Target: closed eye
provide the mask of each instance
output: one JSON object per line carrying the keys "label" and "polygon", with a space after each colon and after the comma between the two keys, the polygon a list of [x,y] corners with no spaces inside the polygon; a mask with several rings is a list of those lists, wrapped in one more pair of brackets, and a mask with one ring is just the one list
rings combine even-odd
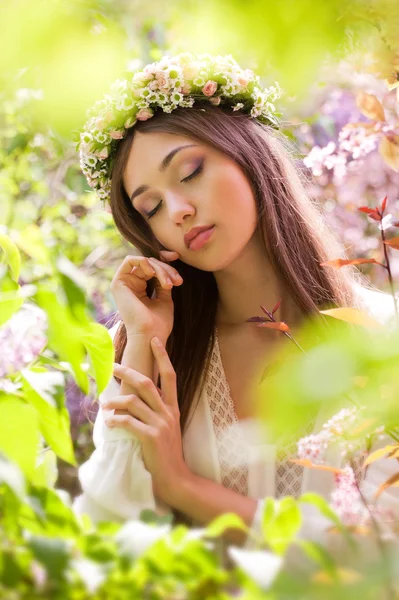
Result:
{"label": "closed eye", "polygon": [[[185,182],[189,181],[201,173],[203,169],[204,163],[204,159],[200,164],[190,175],[185,178],[181,180],[181,182]],[[149,219],[157,213],[161,206],[162,202],[162,199],[157,206],[146,214],[147,218]]]}
{"label": "closed eye", "polygon": [[192,179],[200,173],[203,169],[204,161],[202,161],[199,166],[195,169],[195,171],[188,176],[181,181],[184,182],[188,181]]}

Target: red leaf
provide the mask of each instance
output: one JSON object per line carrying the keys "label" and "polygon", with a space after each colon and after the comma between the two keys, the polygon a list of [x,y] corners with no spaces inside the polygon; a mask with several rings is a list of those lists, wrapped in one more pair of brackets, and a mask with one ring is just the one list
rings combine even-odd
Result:
{"label": "red leaf", "polygon": [[354,265],[370,263],[377,264],[382,264],[374,259],[363,259],[360,258],[356,259],[336,259],[320,263],[320,266],[329,266],[337,268],[340,268],[347,265]]}
{"label": "red leaf", "polygon": [[360,207],[358,210],[365,213],[371,218],[377,221],[381,221],[382,218],[378,208],[374,209],[370,209],[369,207]]}
{"label": "red leaf", "polygon": [[370,218],[376,221],[381,221],[382,219],[381,214],[380,216],[379,212],[376,211],[368,215]]}
{"label": "red leaf", "polygon": [[268,321],[269,320],[264,317],[259,316],[255,316],[246,320],[246,322],[250,322],[263,323]]}
{"label": "red leaf", "polygon": [[272,315],[263,305],[260,305],[261,310],[269,317],[270,320],[272,316]]}
{"label": "red leaf", "polygon": [[382,202],[381,207],[381,214],[383,214],[386,208],[387,201],[387,197],[386,195]]}
{"label": "red leaf", "polygon": [[288,325],[284,322],[267,322],[265,323],[259,324],[256,326],[261,327],[262,327],[274,329],[285,332],[287,332],[290,330]]}
{"label": "red leaf", "polygon": [[370,213],[375,212],[375,209],[372,209],[368,207],[364,206],[358,208],[359,211],[369,214]]}
{"label": "red leaf", "polygon": [[397,250],[399,250],[399,237],[394,237],[393,239],[386,241],[384,241],[385,244]]}
{"label": "red leaf", "polygon": [[273,316],[275,313],[279,308],[281,304],[281,300],[279,300],[272,310],[271,312]]}

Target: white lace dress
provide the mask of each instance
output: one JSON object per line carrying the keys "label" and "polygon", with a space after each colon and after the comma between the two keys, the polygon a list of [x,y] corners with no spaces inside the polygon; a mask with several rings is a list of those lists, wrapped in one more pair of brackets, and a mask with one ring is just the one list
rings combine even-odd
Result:
{"label": "white lace dress", "polygon": [[[238,420],[221,359],[218,336],[216,329],[214,347],[209,349],[212,353],[209,367],[200,398],[196,395],[183,439],[183,447],[185,460],[190,470],[200,476],[214,481],[243,495],[258,499],[258,505],[252,524],[254,530],[259,531],[264,498],[270,496],[279,498],[288,495],[296,497],[308,491],[314,491],[329,499],[333,486],[333,478],[330,472],[305,469],[287,460],[296,454],[296,442],[298,438],[320,429],[326,418],[321,412],[308,428],[285,445],[277,445],[265,439],[265,432],[257,421],[252,419]],[[132,433],[120,428],[108,428],[104,423],[101,405],[105,400],[119,395],[119,386],[113,378],[99,399],[100,407],[95,423],[93,435],[95,450],[87,462],[79,468],[79,477],[83,492],[74,502],[74,510],[79,514],[88,513],[94,521],[111,519],[116,520],[137,519],[143,509],[148,508],[163,514],[170,512],[170,508],[153,495],[151,476],[144,466],[139,442]],[[366,480],[362,483],[364,492],[371,497],[379,485],[397,470],[397,460],[376,461],[368,470]],[[321,539],[323,532],[330,524],[311,507],[305,505],[302,535],[314,539]],[[399,513],[397,490],[383,495],[384,502]],[[342,459],[331,450],[328,457],[328,464],[339,467]],[[111,336],[115,335],[118,324],[110,330]],[[246,548],[252,547],[252,539],[248,538]],[[193,521],[192,526],[202,525]]]}

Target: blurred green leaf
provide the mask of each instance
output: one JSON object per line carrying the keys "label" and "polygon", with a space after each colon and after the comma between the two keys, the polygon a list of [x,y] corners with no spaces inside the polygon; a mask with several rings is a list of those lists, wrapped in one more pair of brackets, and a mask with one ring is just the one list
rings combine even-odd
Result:
{"label": "blurred green leaf", "polygon": [[88,323],[81,334],[81,340],[85,347],[90,357],[93,366],[95,379],[97,386],[97,395],[103,392],[111,378],[113,373],[114,353],[114,348],[112,339],[107,328],[97,323]]}
{"label": "blurred green leaf", "polygon": [[49,251],[46,247],[42,232],[39,226],[34,223],[30,223],[20,232],[16,242],[19,248],[23,251],[30,257],[41,264],[46,265],[50,264],[50,256]]}
{"label": "blurred green leaf", "polygon": [[351,544],[352,549],[355,549],[356,546],[352,536],[351,536],[347,527],[343,524],[338,516],[328,503],[326,499],[315,493],[309,492],[302,495],[299,499],[299,503],[307,503],[311,504],[317,508],[323,516],[330,520],[334,524],[337,529],[345,538],[348,543]]}
{"label": "blurred green leaf", "polygon": [[6,235],[0,233],[0,246],[4,253],[6,261],[10,267],[13,279],[17,282],[19,277],[21,265],[21,259],[19,251],[15,243]]}
{"label": "blurred green leaf", "polygon": [[20,372],[24,381],[24,386],[27,399],[37,412],[39,420],[40,431],[48,444],[60,458],[71,464],[76,465],[70,432],[70,420],[68,410],[66,409],[64,395],[64,380],[61,373],[48,371],[43,368],[37,368],[33,369],[24,369]]}
{"label": "blurred green leaf", "polygon": [[309,558],[318,564],[322,568],[332,576],[336,576],[337,572],[337,566],[331,554],[322,545],[312,541],[308,540],[297,540],[297,544],[301,547]]}
{"label": "blurred green leaf", "polygon": [[40,536],[32,536],[27,543],[28,547],[32,550],[34,557],[45,567],[50,578],[55,580],[64,576],[64,572],[68,564],[70,557],[70,548],[68,544],[65,540]]}
{"label": "blurred green leaf", "polygon": [[0,392],[0,410],[1,414],[0,425],[0,449],[8,458],[19,466],[28,478],[32,476],[34,472],[39,438],[38,416],[35,410],[21,398],[5,394]]}
{"label": "blurred green leaf", "polygon": [[86,279],[82,272],[65,256],[59,256],[56,262],[56,264],[63,289],[65,293],[68,304],[68,307],[74,317],[79,323],[88,324],[88,318],[86,314],[86,299],[84,290],[87,285]]}
{"label": "blurred green leaf", "polygon": [[72,318],[67,308],[59,302],[54,292],[53,292],[42,287],[37,290],[36,298],[38,303],[41,308],[46,311],[49,323],[48,334],[48,345],[58,355],[60,360],[68,362],[71,364],[76,382],[86,395],[89,391],[89,382],[87,374],[83,369],[82,365],[85,360],[85,349],[81,339],[82,330]]}
{"label": "blurred green leaf", "polygon": [[242,531],[247,532],[248,528],[244,521],[237,515],[233,513],[228,513],[221,515],[215,519],[206,527],[206,531],[204,535],[208,537],[219,537],[225,533],[230,528],[234,529],[238,529]]}
{"label": "blurred green leaf", "polygon": [[[299,506],[294,498],[287,496],[280,500],[276,500],[269,498],[265,505],[265,508],[262,520],[262,531],[266,542],[272,550],[278,554],[284,554],[295,539],[302,525],[302,517]],[[272,504],[274,504],[274,508],[272,511]]]}
{"label": "blurred green leaf", "polygon": [[40,487],[54,487],[56,481],[58,476],[57,463],[57,457],[54,451],[47,449],[40,452],[38,457],[35,471],[31,480],[34,485]]}
{"label": "blurred green leaf", "polygon": [[18,499],[23,500],[25,495],[25,479],[23,474],[19,467],[0,452],[0,484],[5,483],[13,492]]}
{"label": "blurred green leaf", "polygon": [[4,292],[0,293],[0,326],[6,323],[13,315],[16,312],[23,306],[24,300],[20,293],[11,291],[13,292]]}
{"label": "blurred green leaf", "polygon": [[81,531],[76,516],[73,511],[60,496],[60,492],[48,488],[32,487],[29,492],[27,501],[21,508],[20,522],[23,527],[35,534],[44,534],[48,536],[57,536],[61,538],[76,538]]}

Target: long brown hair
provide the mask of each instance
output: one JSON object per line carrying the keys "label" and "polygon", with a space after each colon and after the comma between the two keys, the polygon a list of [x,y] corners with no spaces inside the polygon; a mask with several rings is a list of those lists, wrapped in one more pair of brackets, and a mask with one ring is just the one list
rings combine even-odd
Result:
{"label": "long brown hair", "polygon": [[[235,161],[251,183],[258,212],[258,226],[267,256],[288,294],[304,315],[318,314],[319,308],[359,305],[354,294],[354,284],[363,283],[363,276],[349,266],[342,270],[319,267],[322,261],[345,256],[341,246],[327,228],[322,218],[320,209],[307,196],[300,172],[296,167],[283,138],[266,125],[248,116],[230,109],[206,105],[197,105],[192,108],[179,108],[170,113],[159,112],[146,121],[138,122],[119,145],[114,162],[110,205],[115,223],[122,236],[144,256],[160,258],[159,252],[162,248],[143,217],[132,205],[123,185],[123,175],[136,130],[141,133],[160,132],[185,136],[217,149]],[[218,292],[213,273],[200,270],[177,259],[173,264],[183,277],[184,285],[171,289],[174,307],[174,326],[166,347],[177,376],[177,387],[181,419],[181,432],[185,431],[188,416],[202,373],[206,371],[209,345],[213,348]],[[115,337],[116,361],[120,363],[126,343],[126,330],[122,323]],[[149,281],[148,296],[152,295],[153,287]]]}

